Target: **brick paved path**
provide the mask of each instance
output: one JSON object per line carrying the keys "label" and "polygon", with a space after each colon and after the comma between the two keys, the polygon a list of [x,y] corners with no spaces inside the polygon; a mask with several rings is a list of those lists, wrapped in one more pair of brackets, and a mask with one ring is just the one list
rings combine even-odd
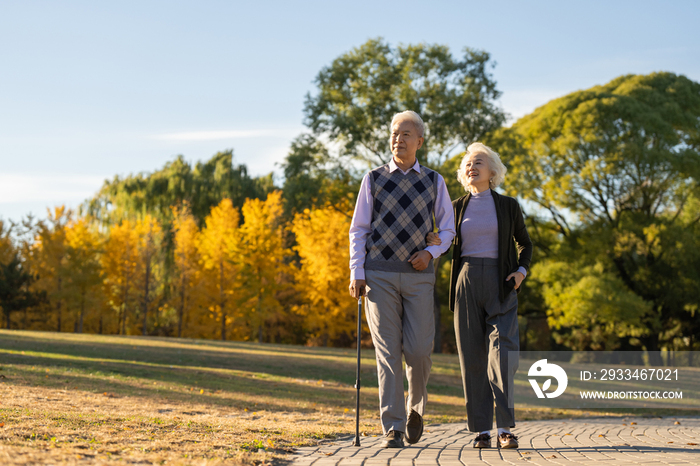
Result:
{"label": "brick paved path", "polygon": [[428,466],[432,465],[455,466],[482,464],[548,464],[596,463],[619,465],[659,464],[678,465],[700,465],[700,418],[678,418],[592,418],[577,420],[539,421],[521,422],[513,431],[519,438],[520,448],[516,450],[474,449],[470,443],[474,435],[465,430],[464,424],[447,424],[426,426],[426,432],[419,443],[402,449],[379,449],[380,437],[362,437],[362,447],[351,447],[352,437],[341,439],[316,447],[302,448],[292,456],[293,466]]}

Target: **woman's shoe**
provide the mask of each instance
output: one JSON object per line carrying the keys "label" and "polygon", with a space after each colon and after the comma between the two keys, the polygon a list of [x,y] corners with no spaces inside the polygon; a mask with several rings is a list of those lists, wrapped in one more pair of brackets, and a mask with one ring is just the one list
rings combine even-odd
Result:
{"label": "woman's shoe", "polygon": [[510,433],[504,432],[498,436],[498,442],[499,448],[506,449],[511,449],[519,447],[517,440],[517,436]]}

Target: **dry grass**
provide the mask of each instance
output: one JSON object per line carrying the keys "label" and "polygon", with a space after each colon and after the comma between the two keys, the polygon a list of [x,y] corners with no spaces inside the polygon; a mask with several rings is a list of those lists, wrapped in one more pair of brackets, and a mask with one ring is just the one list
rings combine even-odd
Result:
{"label": "dry grass", "polygon": [[[0,331],[0,464],[212,464],[227,463],[260,464],[285,462],[293,448],[349,435],[354,433],[355,379],[355,350],[311,348],[277,345],[162,338],[103,336],[40,332]],[[429,390],[431,397],[425,418],[427,423],[461,422],[465,419],[458,359],[455,355],[435,355]],[[373,351],[363,350],[362,431],[367,435],[382,434],[378,420],[376,368]],[[523,409],[517,412],[519,420],[576,416],[584,413],[570,410]]]}

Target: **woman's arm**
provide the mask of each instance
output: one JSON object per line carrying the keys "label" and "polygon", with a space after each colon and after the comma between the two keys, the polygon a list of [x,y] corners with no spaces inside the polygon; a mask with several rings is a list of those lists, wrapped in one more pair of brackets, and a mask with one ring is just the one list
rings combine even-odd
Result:
{"label": "woman's arm", "polygon": [[517,201],[514,201],[515,205],[514,220],[514,238],[516,242],[519,256],[518,261],[518,265],[524,268],[529,272],[533,251],[533,246],[526,227],[521,209]]}

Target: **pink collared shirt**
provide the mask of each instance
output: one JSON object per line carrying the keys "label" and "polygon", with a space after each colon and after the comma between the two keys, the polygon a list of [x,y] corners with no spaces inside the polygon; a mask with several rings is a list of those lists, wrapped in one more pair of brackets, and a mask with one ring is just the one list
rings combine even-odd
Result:
{"label": "pink collared shirt", "polygon": [[[356,204],[354,213],[349,232],[350,242],[350,260],[351,280],[365,280],[364,264],[366,253],[366,245],[367,239],[371,232],[373,200],[368,172],[363,178]],[[434,210],[436,222],[438,227],[438,234],[441,240],[441,246],[429,246],[425,249],[435,258],[440,256],[449,248],[456,233],[454,221],[454,213],[448,191],[443,177],[437,173],[437,196]],[[398,170],[406,176],[412,169],[420,174],[420,165],[417,160],[409,170],[403,171],[397,166],[392,157],[389,165],[390,173]]]}

